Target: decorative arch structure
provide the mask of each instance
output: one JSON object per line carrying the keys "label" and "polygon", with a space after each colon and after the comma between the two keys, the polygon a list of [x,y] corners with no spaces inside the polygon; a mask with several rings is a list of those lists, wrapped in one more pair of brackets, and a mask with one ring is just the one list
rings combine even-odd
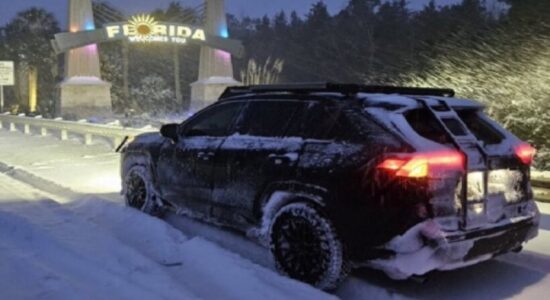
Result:
{"label": "decorative arch structure", "polygon": [[242,57],[244,53],[244,48],[241,42],[229,38],[225,13],[224,0],[205,0],[206,8],[205,25],[201,27],[173,22],[161,22],[146,14],[138,15],[125,22],[108,23],[102,28],[95,28],[91,0],[69,0],[69,32],[56,34],[52,45],[58,54],[64,53],[66,58],[65,71],[65,78],[60,84],[61,114],[82,117],[103,113],[110,113],[112,108],[110,91],[111,85],[101,79],[99,58],[97,44],[117,40],[127,40],[131,42],[146,42],[180,44],[195,44],[201,46],[198,80],[191,84],[191,107],[200,108],[215,101],[227,86],[240,85],[234,78],[231,60],[231,56]]}

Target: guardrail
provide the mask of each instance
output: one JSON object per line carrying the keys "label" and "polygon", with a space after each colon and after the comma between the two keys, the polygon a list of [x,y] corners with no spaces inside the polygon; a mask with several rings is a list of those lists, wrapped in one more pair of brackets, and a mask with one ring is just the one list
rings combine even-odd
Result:
{"label": "guardrail", "polygon": [[44,119],[39,116],[35,117],[27,117],[23,115],[17,115],[2,114],[0,117],[0,129],[5,128],[11,131],[21,131],[25,134],[33,134],[33,128],[37,130],[40,135],[45,136],[51,133],[56,133],[61,140],[68,140],[71,134],[83,137],[85,145],[93,144],[94,138],[99,137],[111,142],[113,148],[117,147],[126,136],[133,136],[144,133],[159,130],[152,127],[147,127],[140,129],[111,125],[89,123],[85,121],[67,121],[60,118],[56,119]]}
{"label": "guardrail", "polygon": [[[5,128],[11,131],[21,131],[25,134],[32,134],[33,127],[40,135],[45,136],[51,133],[56,133],[61,140],[68,140],[70,134],[82,136],[85,144],[89,145],[93,143],[95,137],[99,137],[108,140],[113,148],[116,148],[126,136],[133,136],[148,132],[151,132],[159,130],[149,126],[139,129],[106,124],[102,124],[88,123],[84,121],[68,121],[60,119],[44,119],[40,117],[28,117],[21,115],[0,114],[0,129]],[[532,181],[532,185],[534,188],[537,199],[544,201],[550,201],[550,179],[541,177],[533,176]]]}
{"label": "guardrail", "polygon": [[531,182],[532,186],[540,188],[549,189],[550,189],[550,180],[546,179],[539,178],[535,177],[532,177]]}
{"label": "guardrail", "polygon": [[532,173],[531,183],[535,196],[536,199],[540,201],[546,202],[550,202],[550,178],[534,175]]}

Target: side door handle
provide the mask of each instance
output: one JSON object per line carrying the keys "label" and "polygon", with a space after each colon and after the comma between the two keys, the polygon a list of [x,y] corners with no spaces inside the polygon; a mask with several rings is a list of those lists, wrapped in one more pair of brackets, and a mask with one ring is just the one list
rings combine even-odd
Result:
{"label": "side door handle", "polygon": [[270,154],[268,157],[269,161],[276,165],[280,165],[285,164],[289,165],[293,163],[297,160],[298,154],[296,153],[288,153],[280,155],[274,154]]}
{"label": "side door handle", "polygon": [[202,151],[197,153],[197,158],[202,160],[207,161],[214,157],[215,155],[215,153],[210,151]]}

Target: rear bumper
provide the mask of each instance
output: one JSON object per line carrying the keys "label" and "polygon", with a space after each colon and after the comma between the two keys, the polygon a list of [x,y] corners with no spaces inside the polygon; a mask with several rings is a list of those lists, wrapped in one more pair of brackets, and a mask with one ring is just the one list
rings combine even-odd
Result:
{"label": "rear bumper", "polygon": [[415,226],[402,235],[391,240],[384,248],[396,253],[388,258],[372,260],[358,265],[365,265],[382,270],[390,277],[394,279],[405,279],[414,275],[423,275],[434,270],[450,270],[472,265],[518,248],[525,242],[536,237],[538,233],[539,213],[535,203],[531,201],[528,205],[529,209],[520,217],[509,219],[474,230],[468,231],[444,232],[434,220],[429,220]]}

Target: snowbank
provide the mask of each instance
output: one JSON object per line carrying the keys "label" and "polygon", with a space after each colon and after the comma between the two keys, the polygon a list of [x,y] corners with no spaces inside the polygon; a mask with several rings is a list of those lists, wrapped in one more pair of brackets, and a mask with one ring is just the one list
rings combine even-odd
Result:
{"label": "snowbank", "polygon": [[304,284],[285,278],[266,268],[254,264],[212,243],[200,238],[189,239],[183,234],[163,221],[145,215],[135,210],[110,202],[92,197],[64,205],[49,200],[26,202],[1,202],[0,207],[0,279],[0,299],[232,299],[329,299],[333,297]]}

